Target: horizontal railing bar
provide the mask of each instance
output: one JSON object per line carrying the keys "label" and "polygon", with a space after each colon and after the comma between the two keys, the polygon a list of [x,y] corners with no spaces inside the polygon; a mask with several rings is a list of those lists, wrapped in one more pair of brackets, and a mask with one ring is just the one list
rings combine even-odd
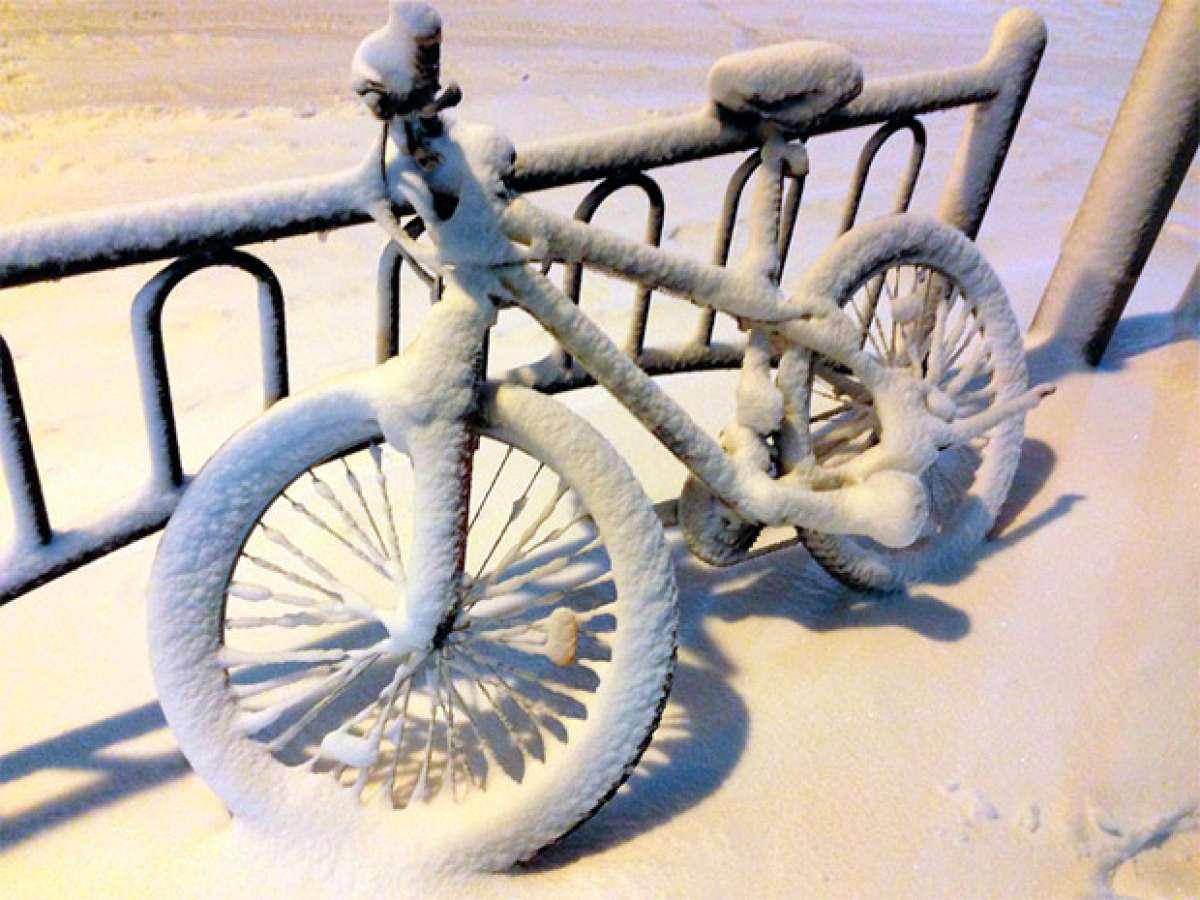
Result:
{"label": "horizontal railing bar", "polygon": [[54,533],[52,542],[42,546],[12,547],[16,554],[6,559],[0,557],[0,607],[42,585],[154,533],[163,528],[179,501],[187,482],[182,486],[133,503],[97,523],[91,523],[79,530],[70,529]]}
{"label": "horizontal railing bar", "polygon": [[[691,113],[640,124],[535,143],[518,155],[515,187],[527,192],[688,162],[755,148],[762,142],[756,119],[718,114],[709,107]],[[998,95],[1000,86],[990,66],[981,64],[952,70],[881,80],[866,85],[859,97],[809,128],[796,128],[796,135],[816,136],[884,122],[898,116],[913,116],[991,100]]]}
{"label": "horizontal railing bar", "polygon": [[325,231],[369,221],[356,197],[360,181],[358,168],[317,179],[292,179],[254,188],[225,191],[155,203],[133,205],[38,221],[0,233],[0,288],[4,288],[243,245]]}
{"label": "horizontal railing bar", "polygon": [[[368,223],[358,167],[317,179],[294,179],[269,185],[38,221],[6,230],[0,237],[0,289],[208,251]],[[750,149],[762,142],[755,120],[718,114],[712,106],[697,111],[634,126],[531,144],[519,152],[510,183],[515,190],[527,192],[589,181]],[[937,73],[878,80],[865,86],[861,94],[845,107],[812,126],[807,134],[818,135],[882,122],[899,115],[915,115],[993,99],[999,88],[993,66],[984,63]]]}

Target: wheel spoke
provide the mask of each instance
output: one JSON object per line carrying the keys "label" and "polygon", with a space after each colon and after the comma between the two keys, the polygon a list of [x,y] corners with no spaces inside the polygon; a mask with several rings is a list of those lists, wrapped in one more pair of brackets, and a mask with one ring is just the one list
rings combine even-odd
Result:
{"label": "wheel spoke", "polygon": [[814,451],[818,459],[826,457],[835,450],[851,442],[874,428],[876,424],[872,417],[862,416],[846,422],[814,442]]}
{"label": "wheel spoke", "polygon": [[[487,701],[493,713],[512,742],[514,747],[524,751],[539,761],[544,760],[544,748],[531,745],[528,741],[522,739],[522,733],[502,707],[500,701],[495,698],[487,686],[487,681],[482,678],[476,678],[474,683]],[[503,689],[503,682],[493,682],[493,687]]]}
{"label": "wheel spoke", "polygon": [[[859,319],[862,330],[862,340],[864,344],[869,341],[880,359],[886,359],[887,355],[880,343],[882,339],[882,333],[878,324],[876,315],[879,296],[882,286],[878,278],[868,284],[865,292],[866,304],[866,311],[861,310],[853,299],[850,303]],[[872,329],[873,324],[879,333],[878,339]]]}
{"label": "wheel spoke", "polygon": [[980,340],[973,343],[970,350],[962,360],[959,369],[951,375],[944,388],[945,392],[952,397],[956,396],[974,380],[982,372],[983,368],[989,361],[989,349],[985,341]]}
{"label": "wheel spoke", "polygon": [[[394,704],[401,686],[410,682],[420,663],[410,665],[398,664],[388,685],[378,693],[377,699],[326,736],[322,741],[318,756],[323,755],[336,759],[340,764],[359,768],[359,773],[354,784],[354,790],[357,796],[361,795],[379,758],[381,745]],[[376,717],[366,737],[360,738],[353,734],[353,729],[372,716]],[[349,751],[338,754],[338,750],[344,746]]]}
{"label": "wheel spoke", "polygon": [[360,618],[347,609],[326,611],[285,613],[277,616],[254,616],[226,617],[225,624],[226,629],[254,629],[268,627],[290,628],[319,626],[356,621]]}
{"label": "wheel spoke", "polygon": [[[939,301],[936,307],[928,357],[928,364],[924,379],[931,384],[939,384],[944,370],[944,340],[947,316],[950,310],[950,304],[945,301]],[[954,288],[949,296],[954,297]]]}
{"label": "wheel spoke", "polygon": [[375,558],[365,553],[356,545],[347,539],[342,532],[328,524],[325,520],[312,511],[310,507],[294,499],[285,492],[282,496],[288,503],[293,511],[336,540],[363,562],[369,565],[385,577],[389,577],[387,573]]}
{"label": "wheel spoke", "polygon": [[[357,499],[359,504],[378,543],[378,548],[383,558],[387,558],[387,547],[366,498],[359,479],[349,465],[347,460],[344,456],[341,461],[344,469],[344,475],[347,482]],[[375,549],[373,543],[370,548]]]}
{"label": "wheel spoke", "polygon": [[243,551],[241,555],[244,559],[263,570],[277,575],[295,584],[321,593],[339,603],[343,603],[345,598],[338,592],[300,574],[277,564],[265,558]]}
{"label": "wheel spoke", "polygon": [[518,518],[524,509],[533,486],[545,466],[540,462],[521,495],[513,501],[508,517],[484,559],[477,569],[475,577],[477,580],[485,570],[492,557],[500,545],[514,521]]}
{"label": "wheel spoke", "polygon": [[391,559],[397,567],[400,580],[406,582],[407,578],[401,550],[394,509],[390,496],[387,477],[384,468],[382,458],[382,446],[379,442],[369,445],[369,452],[374,464],[377,484],[383,500],[386,515],[385,522],[387,527]]}
{"label": "wheel spoke", "polygon": [[[453,700],[449,691],[449,684],[452,677],[446,670],[444,656],[439,655],[438,664],[441,679],[447,686],[442,703],[443,715],[447,723],[446,732],[446,762],[445,771],[448,772],[449,787],[452,800],[457,803],[459,799],[455,765],[456,754],[454,712]],[[446,789],[446,780],[444,776],[442,790]]]}
{"label": "wheel spoke", "polygon": [[359,523],[342,502],[330,485],[317,475],[313,469],[309,469],[307,473],[310,477],[310,488],[334,511],[345,526],[362,544],[364,550],[368,555],[377,556],[377,551],[370,539]]}
{"label": "wheel spoke", "polygon": [[510,593],[506,591],[497,591],[495,595],[490,595],[481,598],[469,606],[469,620],[475,622],[480,621],[489,622],[501,619],[517,617],[535,608],[541,607],[545,608],[558,603],[577,593],[594,587],[610,579],[612,574],[606,571],[600,575],[571,588],[557,591],[541,596],[531,593]]}
{"label": "wheel spoke", "polygon": [[548,562],[505,580],[488,584],[480,594],[479,599],[495,597],[513,593],[526,585],[559,573],[578,560],[601,546],[601,538],[597,536],[571,553],[555,557]]}
{"label": "wheel spoke", "polygon": [[246,582],[231,582],[227,592],[228,596],[253,603],[272,602],[306,609],[315,608],[326,611],[334,611],[343,608],[339,605],[332,603],[327,599],[323,599],[288,593],[277,592],[268,587]]}
{"label": "wheel spoke", "polygon": [[[587,717],[586,707],[573,695],[562,691],[578,691],[578,687],[550,679],[545,672],[522,664],[531,658],[515,654],[507,654],[505,660],[494,659],[491,655],[495,648],[489,641],[478,638],[468,643],[459,643],[454,646],[454,658],[461,658],[476,669],[486,669],[497,674],[502,673],[508,675],[507,684],[519,683],[533,686],[543,699],[539,700],[532,696],[529,691],[513,688],[531,702],[541,706],[549,715],[582,719]],[[487,650],[486,654],[482,655],[474,650]],[[538,658],[544,666],[544,657]]]}
{"label": "wheel spoke", "polygon": [[[521,561],[546,542],[546,538],[530,547],[529,543],[550,518],[569,489],[564,482],[560,481],[558,488],[531,523],[518,538],[513,547],[505,554],[492,572],[487,574],[475,584],[482,585],[482,590],[472,591],[477,594],[483,593],[501,574]],[[583,516],[572,520],[565,528],[574,524],[587,516]],[[550,540],[557,539],[550,536]]]}
{"label": "wheel spoke", "polygon": [[291,650],[249,651],[223,645],[218,654],[218,662],[227,669],[237,666],[260,666],[299,663],[336,663],[348,659],[350,655],[347,651],[339,649],[313,649]]}
{"label": "wheel spoke", "polygon": [[308,690],[280,700],[259,710],[243,710],[241,717],[241,726],[245,734],[257,734],[274,724],[291,709],[310,702],[315,703],[299,720],[266,745],[272,750],[280,749],[288,743],[314,718],[346,689],[364,671],[379,657],[375,655],[358,658],[347,667],[339,669]]}
{"label": "wheel spoke", "polygon": [[506,450],[501,462],[497,468],[489,485],[480,501],[475,513],[470,522],[467,530],[469,534],[474,527],[493,492],[513,452],[513,447],[509,446]]}
{"label": "wheel spoke", "polygon": [[431,703],[430,720],[425,745],[423,758],[419,769],[417,779],[410,797],[410,801],[428,799],[428,779],[432,758],[439,705],[437,695],[440,691],[441,678],[437,666],[430,666],[427,670],[427,687]]}
{"label": "wheel spoke", "polygon": [[[494,751],[485,737],[485,730],[476,718],[476,713],[460,692],[451,678],[448,682],[451,698],[451,710],[455,701],[465,714],[475,736],[475,743],[484,759],[489,770],[493,767],[502,768],[495,756]],[[476,682],[476,676],[455,664],[454,659],[451,655],[446,661],[449,668],[463,676],[474,689]],[[476,786],[483,790],[486,782],[486,773]],[[467,770],[470,775],[470,769],[468,765]]]}
{"label": "wheel spoke", "polygon": [[383,788],[382,793],[392,807],[396,808],[394,792],[394,787],[399,765],[405,730],[408,720],[408,712],[415,679],[410,676],[406,682],[404,696],[394,733],[385,728],[385,734],[392,742],[395,749],[391,765]]}
{"label": "wheel spoke", "polygon": [[943,365],[943,373],[948,373],[962,354],[972,343],[976,336],[983,337],[982,326],[977,320],[974,314],[965,302],[958,307],[962,312],[952,332],[951,338],[946,342],[947,346],[955,348],[947,358]]}
{"label": "wheel spoke", "polygon": [[830,420],[850,411],[856,407],[851,402],[846,402],[838,406],[810,416],[809,421],[810,425],[816,424]]}
{"label": "wheel spoke", "polygon": [[[528,720],[534,732],[531,739],[536,738],[536,745],[524,748],[540,761],[544,761],[545,755],[545,742],[542,728],[539,723],[536,711],[520,693],[514,689],[506,678],[492,666],[483,661],[478,661],[478,665],[485,667],[493,679],[494,686],[503,691],[505,696],[517,707]],[[476,675],[476,682],[482,687],[484,680]]]}
{"label": "wheel spoke", "polygon": [[356,598],[353,589],[346,585],[324,565],[300,548],[282,532],[260,521],[258,525],[261,533],[267,540],[284,550],[313,573],[324,580],[340,599]]}
{"label": "wheel spoke", "polygon": [[306,679],[333,672],[336,667],[332,664],[322,664],[308,668],[298,669],[283,675],[254,682],[242,683],[231,683],[230,690],[241,701]]}

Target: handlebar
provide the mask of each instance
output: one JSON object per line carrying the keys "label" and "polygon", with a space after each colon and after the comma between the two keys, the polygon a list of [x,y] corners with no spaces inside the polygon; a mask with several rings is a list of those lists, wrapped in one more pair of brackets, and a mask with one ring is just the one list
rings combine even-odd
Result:
{"label": "handlebar", "polygon": [[386,24],[363,40],[356,50],[352,63],[352,87],[374,115],[383,120],[413,113],[432,103],[439,88],[442,25],[440,16],[434,8],[425,3],[392,0]]}

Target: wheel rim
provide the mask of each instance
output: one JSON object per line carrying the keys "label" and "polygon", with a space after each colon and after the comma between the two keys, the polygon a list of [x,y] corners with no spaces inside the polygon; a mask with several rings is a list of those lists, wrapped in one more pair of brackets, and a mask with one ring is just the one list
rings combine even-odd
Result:
{"label": "wheel rim", "polygon": [[222,609],[220,662],[238,710],[238,727],[286,766],[307,768],[341,784],[365,802],[375,799],[393,808],[469,802],[500,782],[521,783],[529,766],[542,764],[570,739],[573,723],[583,720],[611,660],[605,634],[617,627],[611,608],[616,598],[608,556],[595,527],[573,493],[549,467],[513,445],[485,435],[475,456],[465,575],[454,613],[444,620],[430,652],[398,650],[393,637],[395,613],[403,607],[404,557],[418,519],[404,501],[414,478],[409,458],[377,440],[351,448],[299,475],[270,504],[248,536],[235,565]]}
{"label": "wheel rim", "polygon": [[[930,388],[930,408],[942,407],[953,421],[979,413],[995,402],[1008,381],[996,372],[1004,357],[992,352],[987,319],[982,308],[964,292],[959,280],[931,265],[905,263],[882,266],[858,285],[845,302],[846,314],[859,330],[862,350],[890,367],[905,368]],[[810,414],[812,447],[818,463],[833,469],[879,442],[880,426],[869,394],[852,372],[840,365],[818,358],[815,362]],[[962,526],[962,518],[977,510],[971,495],[989,451],[990,435],[983,435],[966,444],[942,448],[920,476],[929,494],[930,519],[925,535],[905,550],[889,550],[866,538],[852,538],[855,545],[894,557],[916,557],[940,543]]]}

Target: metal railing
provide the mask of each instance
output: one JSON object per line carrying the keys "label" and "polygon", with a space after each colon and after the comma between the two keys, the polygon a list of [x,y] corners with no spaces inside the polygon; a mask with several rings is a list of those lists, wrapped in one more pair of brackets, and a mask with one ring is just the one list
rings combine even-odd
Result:
{"label": "metal railing", "polygon": [[[159,260],[174,260],[140,290],[133,301],[133,327],[151,462],[148,488],[101,522],[68,534],[56,533],[44,496],[13,359],[0,337],[0,454],[16,523],[14,541],[0,553],[0,605],[164,526],[188,481],[181,460],[161,326],[162,309],[175,287],[195,272],[217,266],[239,268],[256,278],[259,293],[264,402],[267,406],[288,394],[285,296],[270,266],[236,247],[366,223],[356,191],[357,172],[350,171],[317,181],[284,182],[260,188],[38,223],[0,235],[0,289]],[[863,148],[841,219],[842,231],[854,225],[871,168],[880,148],[898,133],[910,134],[912,150],[894,202],[897,210],[907,209],[924,160],[925,130],[917,116],[958,107],[971,107],[952,173],[942,189],[938,212],[942,219],[974,237],[983,219],[1044,48],[1045,30],[1040,17],[1026,10],[1013,10],[999,21],[985,59],[969,67],[867,83],[854,101],[794,135],[802,140],[855,128],[877,126]],[[520,147],[510,183],[521,192],[599,181],[577,208],[578,217],[589,220],[607,199],[625,188],[643,191],[649,202],[646,241],[660,241],[667,201],[648,170],[753,149],[758,141],[755,123],[710,105],[696,112],[648,124]],[[638,286],[625,347],[650,374],[732,367],[741,363],[741,348],[713,340],[714,315],[705,312],[690,352],[667,354],[645,344],[654,291]],[[399,351],[401,254],[390,244],[379,262],[376,359],[385,360]],[[734,172],[726,191],[712,257],[721,266],[727,261],[743,190],[759,159],[753,151]],[[546,392],[561,392],[594,383],[561,353],[551,366],[540,368],[529,383]],[[782,249],[786,257],[802,196],[803,180],[793,180],[785,200]],[[565,288],[577,302],[584,272],[577,266],[565,269]],[[435,296],[441,286],[429,273],[417,272]]]}

